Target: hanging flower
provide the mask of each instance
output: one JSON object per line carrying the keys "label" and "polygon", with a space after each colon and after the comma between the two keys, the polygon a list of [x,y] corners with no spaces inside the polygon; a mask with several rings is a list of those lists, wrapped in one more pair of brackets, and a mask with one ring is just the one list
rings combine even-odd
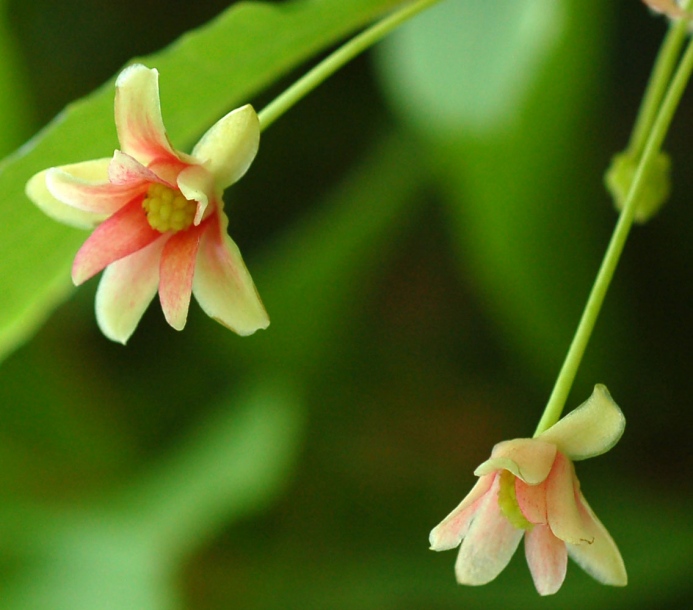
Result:
{"label": "hanging flower", "polygon": [[174,329],[181,330],[186,324],[191,292],[208,315],[242,336],[268,326],[269,319],[237,247],[227,234],[228,219],[223,209],[223,190],[244,176],[258,150],[260,130],[258,116],[249,104],[230,112],[209,129],[189,155],[173,149],[166,134],[160,108],[157,71],[139,64],[126,68],[116,80],[115,119],[120,146],[111,159],[101,159],[47,169],[34,176],[27,184],[27,194],[44,212],[59,221],[79,228],[96,228],[77,253],[72,269],[72,280],[78,286],[105,268],[96,297],[96,319],[105,336],[125,344],[157,291],[166,320]]}
{"label": "hanging flower", "polygon": [[614,541],[588,505],[581,491],[572,462],[601,454],[612,448],[624,432],[625,420],[621,411],[611,398],[605,386],[597,384],[591,397],[579,407],[537,437],[511,440],[495,445],[491,458],[474,470],[479,480],[464,500],[430,534],[431,549],[438,551],[447,550],[461,545],[455,568],[457,580],[460,584],[479,585],[489,583],[504,569],[524,535],[526,557],[537,591],[542,595],[554,594],[560,588],[565,578],[568,554],[593,577],[603,584],[623,586],[628,582],[625,567]]}
{"label": "hanging flower", "polygon": [[693,18],[693,15],[689,12],[683,9],[676,0],[643,0],[643,2],[651,8],[655,12],[664,14],[671,19],[689,19]]}

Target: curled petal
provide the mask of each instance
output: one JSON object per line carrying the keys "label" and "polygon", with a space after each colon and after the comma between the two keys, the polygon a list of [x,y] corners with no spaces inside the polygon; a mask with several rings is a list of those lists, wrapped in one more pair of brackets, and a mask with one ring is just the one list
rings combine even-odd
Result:
{"label": "curled petal", "polygon": [[494,447],[491,458],[482,464],[475,470],[474,474],[480,476],[497,470],[504,469],[509,471],[513,474],[531,485],[535,485],[545,480],[551,469],[556,451],[555,445],[535,439],[521,439],[500,442]]}
{"label": "curled petal", "polygon": [[136,198],[116,213],[97,227],[78,252],[73,263],[72,274],[73,282],[77,285],[82,283],[112,263],[133,253],[145,247],[160,237],[161,233],[151,228],[147,221],[141,206],[141,198]]}
{"label": "curled petal", "polygon": [[594,539],[593,535],[584,527],[582,517],[578,509],[576,498],[576,493],[579,485],[571,462],[564,455],[558,452],[552,470],[546,482],[546,498],[548,522],[554,535],[565,542],[573,544],[592,543]]}
{"label": "curled petal", "polygon": [[457,547],[467,533],[469,526],[477,511],[480,501],[488,491],[497,475],[491,474],[480,478],[462,501],[442,522],[431,531],[429,538],[431,550],[440,551],[448,550]]}
{"label": "curled petal", "polygon": [[560,588],[564,581],[567,569],[567,552],[565,543],[553,535],[550,528],[545,525],[538,525],[525,534],[525,554],[537,591],[541,596],[555,594]]}
{"label": "curled petal", "polygon": [[177,178],[177,185],[180,190],[186,199],[198,202],[195,217],[193,221],[195,225],[199,225],[203,218],[210,201],[214,201],[216,194],[213,175],[205,168],[198,165],[190,165],[180,172]]}
{"label": "curled petal", "polygon": [[228,221],[223,211],[219,211],[208,219],[212,227],[204,232],[200,243],[193,283],[193,292],[200,305],[207,315],[240,335],[248,335],[269,325],[269,319],[249,273],[242,259],[239,249],[226,232]]}
{"label": "curled petal", "polygon": [[214,177],[217,187],[222,190],[237,181],[244,175],[254,159],[258,151],[260,135],[260,127],[259,120],[252,106],[246,105],[227,114],[210,128],[203,136],[193,150],[192,156],[201,161]]}
{"label": "curled petal", "polygon": [[555,444],[561,452],[574,461],[593,457],[604,453],[613,447],[622,436],[625,426],[625,419],[620,409],[612,399],[606,387],[598,383],[589,399],[538,436],[536,439]]}
{"label": "curled petal", "polygon": [[159,262],[162,250],[166,241],[166,236],[162,235],[159,239],[138,251],[113,263],[106,268],[100,281],[96,296],[96,315],[99,326],[105,336],[112,340],[125,344],[136,328],[147,307],[155,295],[159,282]]}
{"label": "curled petal", "polygon": [[159,294],[162,307],[167,322],[177,330],[182,330],[186,323],[192,289],[196,258],[202,232],[208,228],[207,224],[196,227],[192,227],[185,231],[181,231],[171,237],[167,242],[163,250],[161,258]]}
{"label": "curled petal", "polygon": [[499,477],[495,477],[491,489],[483,497],[467,534],[462,542],[455,566],[456,579],[460,584],[473,585],[481,585],[490,582],[507,566],[519,543],[525,530],[514,528],[502,514],[498,504]]}
{"label": "curled petal", "polygon": [[61,174],[68,174],[73,177],[75,181],[96,184],[103,184],[108,182],[107,170],[110,159],[100,159],[93,161],[63,166],[42,171],[32,177],[28,182],[25,188],[27,196],[45,213],[52,218],[62,223],[79,228],[91,229],[107,218],[111,212],[99,210],[98,201],[96,207],[89,207],[75,204],[65,198],[63,193],[58,193],[58,197],[49,187],[48,181],[50,175]]}
{"label": "curled petal", "polygon": [[145,166],[155,159],[163,158],[178,159],[177,155],[171,146],[166,133],[161,114],[158,84],[158,72],[154,69],[149,69],[139,63],[126,68],[119,76],[116,82],[115,111],[115,122],[122,151],[136,159]]}
{"label": "curled petal", "polygon": [[578,492],[578,506],[584,525],[585,530],[588,531],[593,541],[591,544],[567,545],[569,556],[595,579],[603,584],[618,586],[625,586],[628,580],[624,563],[618,548],[606,529],[593,512],[581,492]]}
{"label": "curled petal", "polygon": [[161,181],[158,176],[131,156],[120,151],[116,150],[108,168],[108,178],[111,183],[117,185],[143,185]]}

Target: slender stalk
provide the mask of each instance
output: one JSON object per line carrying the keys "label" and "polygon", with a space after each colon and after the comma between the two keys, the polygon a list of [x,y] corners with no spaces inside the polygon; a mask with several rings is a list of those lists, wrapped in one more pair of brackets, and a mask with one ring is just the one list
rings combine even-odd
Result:
{"label": "slender stalk", "polygon": [[265,129],[284,113],[324,81],[347,63],[379,41],[400,25],[417,14],[439,2],[441,0],[418,0],[406,5],[362,32],[347,42],[327,57],[292,85],[258,113],[261,129]]}
{"label": "slender stalk", "polygon": [[621,213],[574,337],[542,417],[535,432],[536,436],[558,421],[573,383],[580,363],[597,319],[631,227],[638,202],[649,166],[659,152],[678,104],[693,71],[693,41],[688,46],[667,91],[654,121],[625,203]]}

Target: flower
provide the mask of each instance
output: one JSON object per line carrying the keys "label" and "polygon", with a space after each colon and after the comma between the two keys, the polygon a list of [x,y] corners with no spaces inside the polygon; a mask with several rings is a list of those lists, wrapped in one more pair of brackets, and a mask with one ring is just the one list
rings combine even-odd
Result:
{"label": "flower", "polygon": [[604,385],[596,385],[591,397],[579,407],[535,438],[521,438],[499,443],[494,448],[490,459],[480,465],[474,472],[480,478],[467,496],[430,534],[431,548],[439,552],[461,545],[455,568],[459,584],[478,585],[489,583],[505,568],[524,534],[526,558],[537,590],[541,596],[556,593],[564,581],[568,555],[593,577],[604,584],[623,586],[628,583],[625,566],[614,541],[588,505],[581,491],[572,462],[601,454],[613,447],[624,431],[625,419]]}
{"label": "flower", "polygon": [[120,146],[111,159],[101,159],[46,169],[30,179],[25,190],[38,207],[54,219],[79,228],[95,228],[75,257],[71,277],[78,286],[105,268],[96,296],[96,317],[102,332],[111,339],[124,344],[134,331],[148,305],[158,291],[166,321],[178,331],[185,326],[192,292],[205,313],[240,335],[249,335],[270,322],[237,246],[227,234],[228,219],[223,209],[222,191],[244,175],[258,151],[260,130],[258,117],[250,104],[232,111],[210,128],[188,155],[171,147],[161,116],[157,71],[138,64],[125,68],[116,81],[115,120]]}
{"label": "flower", "polygon": [[671,19],[691,19],[693,15],[680,7],[676,0],[643,0],[643,2],[651,8],[655,12],[664,14]]}

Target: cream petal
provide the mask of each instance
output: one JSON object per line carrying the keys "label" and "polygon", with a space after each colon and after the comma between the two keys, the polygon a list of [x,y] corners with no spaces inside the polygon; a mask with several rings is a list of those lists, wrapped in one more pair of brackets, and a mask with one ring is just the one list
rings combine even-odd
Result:
{"label": "cream petal", "polygon": [[536,485],[546,479],[551,469],[556,451],[555,445],[535,439],[520,438],[502,442],[495,445],[490,459],[480,465],[474,472],[477,477],[501,469],[507,470],[524,481],[532,485]]}
{"label": "cream petal", "polygon": [[548,522],[554,535],[565,542],[573,544],[588,543],[593,542],[593,536],[585,528],[577,505],[576,496],[579,484],[575,475],[573,464],[565,456],[558,452],[553,467],[546,482],[546,498]]}
{"label": "cream petal", "polygon": [[499,477],[495,477],[492,487],[482,500],[466,535],[462,542],[455,566],[456,579],[460,584],[471,585],[481,585],[490,582],[507,566],[519,543],[525,530],[514,528],[501,512],[498,503]]}
{"label": "cream petal", "polygon": [[228,221],[223,211],[219,210],[207,220],[212,226],[204,232],[200,244],[193,283],[193,293],[206,314],[240,335],[248,335],[269,325],[269,319],[249,273],[242,259],[239,249],[226,232]]}
{"label": "cream petal", "polygon": [[589,399],[538,436],[537,439],[547,442],[556,444],[559,450],[574,461],[580,460],[596,456],[606,452],[615,445],[622,435],[625,427],[625,419],[620,409],[612,399],[606,387],[598,383]]}
{"label": "cream petal", "polygon": [[545,525],[538,525],[525,534],[525,553],[527,561],[537,592],[542,596],[554,594],[559,590],[565,579],[567,568],[567,552],[565,543],[553,535],[550,528]]}
{"label": "cream petal", "polygon": [[202,162],[214,177],[217,187],[222,190],[239,180],[246,172],[257,154],[260,137],[260,127],[259,120],[252,106],[246,105],[227,114],[210,128],[203,136],[193,150],[192,154],[198,161]]}
{"label": "cream petal", "polygon": [[112,263],[133,253],[145,247],[160,237],[161,233],[151,228],[147,221],[139,200],[134,200],[97,227],[78,252],[73,263],[72,272],[72,278],[75,285],[79,285]]}
{"label": "cream petal", "polygon": [[488,491],[497,475],[494,473],[480,478],[462,501],[443,521],[432,530],[429,536],[430,548],[435,551],[444,551],[457,547],[467,533],[469,526],[477,511],[480,501]]}
{"label": "cream petal", "polygon": [[197,253],[202,232],[206,227],[200,226],[181,231],[171,237],[166,244],[161,256],[159,294],[162,307],[167,322],[176,330],[182,330],[186,324],[192,288]]}
{"label": "cream petal", "polygon": [[115,122],[122,151],[136,159],[145,166],[155,159],[164,158],[177,158],[176,152],[170,145],[162,119],[159,95],[157,70],[148,68],[140,64],[136,64],[123,69],[116,82],[115,109]]}
{"label": "cream petal", "polygon": [[56,172],[68,172],[79,180],[98,182],[107,182],[107,169],[110,159],[101,159],[83,163],[63,166],[42,171],[34,175],[26,184],[25,192],[35,205],[47,215],[57,221],[74,227],[90,229],[99,224],[109,216],[110,212],[97,212],[92,209],[82,209],[57,198],[48,187],[48,176]]}
{"label": "cream petal", "polygon": [[[177,181],[177,185],[183,195],[189,200],[198,202],[196,213],[194,220],[194,225],[199,225],[203,218],[210,201],[214,201],[217,195],[215,189],[214,179],[212,175],[208,170],[201,166],[192,165],[187,167],[178,174]],[[218,197],[221,198],[221,192]]]}
{"label": "cream petal", "polygon": [[108,168],[108,178],[111,183],[117,185],[142,185],[161,181],[155,173],[143,165],[131,156],[120,151],[116,150]]}
{"label": "cream petal", "polygon": [[581,492],[578,492],[578,507],[583,520],[585,529],[589,532],[593,542],[576,545],[567,545],[569,556],[588,573],[599,582],[603,584],[617,586],[625,586],[628,580],[625,566],[618,548],[606,529],[593,512]]}
{"label": "cream petal", "polygon": [[159,282],[159,261],[167,236],[163,234],[158,240],[130,255],[113,263],[106,268],[100,281],[96,296],[96,313],[98,325],[107,338],[125,344],[136,328],[140,320],[156,293]]}

